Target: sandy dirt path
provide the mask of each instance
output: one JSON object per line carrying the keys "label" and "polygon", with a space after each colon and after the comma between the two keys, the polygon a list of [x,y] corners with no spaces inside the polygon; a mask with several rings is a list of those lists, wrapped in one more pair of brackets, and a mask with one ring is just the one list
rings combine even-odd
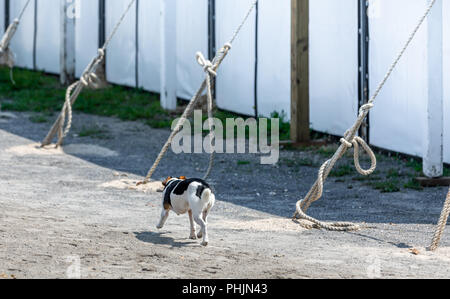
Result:
{"label": "sandy dirt path", "polygon": [[[0,277],[35,278],[64,278],[79,274],[83,278],[450,278],[450,231],[445,234],[442,249],[435,254],[426,251],[446,193],[446,188],[384,194],[354,182],[350,191],[345,184],[332,181],[327,185],[326,198],[310,209],[314,216],[326,220],[366,221],[369,227],[357,233],[335,233],[315,230],[305,231],[290,220],[296,201],[309,187],[314,180],[316,168],[303,167],[298,173],[291,173],[282,164],[276,167],[259,165],[257,156],[238,157],[231,155],[219,156],[213,182],[218,200],[210,219],[210,246],[203,248],[198,241],[189,240],[188,216],[171,216],[166,227],[160,232],[155,227],[160,211],[161,194],[148,189],[147,193],[125,187],[117,188],[117,180],[140,180],[168,134],[168,130],[154,130],[142,124],[76,114],[74,126],[94,122],[108,129],[110,138],[104,139],[70,137],[63,151],[42,151],[31,146],[44,136],[49,124],[34,124],[28,121],[28,114],[18,113],[13,117],[4,117],[0,125]],[[170,154],[157,174],[158,179],[170,174],[191,176],[207,164],[207,156],[184,157]],[[236,167],[237,159],[249,160],[253,163],[248,167]],[[303,155],[283,151],[282,156]],[[418,249],[418,255],[410,253],[411,248]]]}

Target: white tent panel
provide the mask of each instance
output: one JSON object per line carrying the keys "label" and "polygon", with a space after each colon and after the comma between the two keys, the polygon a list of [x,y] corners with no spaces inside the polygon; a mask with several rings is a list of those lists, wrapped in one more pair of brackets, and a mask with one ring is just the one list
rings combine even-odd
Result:
{"label": "white tent panel", "polygon": [[[19,67],[30,68],[32,69],[34,66],[33,56],[34,46],[34,16],[35,6],[33,0],[29,5],[22,18],[21,23],[14,37],[11,42],[11,48],[15,55],[15,65]],[[28,0],[15,0],[10,2],[10,15],[11,19],[17,18],[22,10],[27,1]]]}
{"label": "white tent panel", "polygon": [[[424,139],[426,135],[426,117],[428,92],[427,75],[427,27],[425,23],[412,43],[377,99],[373,110],[370,116],[370,140],[373,145],[386,149],[422,157],[425,149]],[[370,21],[370,90],[374,90],[382,80],[393,61],[407,39],[408,35],[417,23],[418,18],[423,14],[427,1],[423,0],[412,1],[408,0],[391,1],[387,0],[376,0],[371,3],[377,6]]]}
{"label": "white tent panel", "polygon": [[197,62],[195,56],[198,51],[202,52],[206,59],[208,56],[208,0],[185,0],[177,2],[177,39],[176,43],[177,53],[177,96],[184,99],[191,99],[201,84],[205,77],[204,72]]}
{"label": "white tent panel", "polygon": [[291,10],[290,1],[268,0],[259,2],[258,21],[258,80],[257,84],[258,114],[264,116],[268,117],[274,112],[285,112],[287,119],[290,119],[290,96],[291,61],[290,56]]}
{"label": "white tent panel", "polygon": [[139,37],[138,60],[139,87],[140,87],[153,92],[160,92],[160,71],[161,67],[160,62],[160,30],[161,32],[160,17],[161,8],[160,4],[161,0],[147,0],[139,2]]}
{"label": "white tent panel", "polygon": [[[220,108],[247,115],[255,115],[255,105],[255,59],[256,15],[254,10],[235,41],[231,50],[218,72],[216,91],[217,91],[217,103]],[[253,1],[251,0],[216,0],[216,39],[218,48],[222,47],[232,36]]]}
{"label": "white tent panel", "polygon": [[354,124],[358,109],[358,1],[350,0],[316,0],[310,2],[310,107],[311,125],[313,129],[335,135],[343,135],[348,128]]}
{"label": "white tent panel", "polygon": [[[106,66],[106,72],[107,80],[113,83],[135,87],[136,85],[136,3],[134,3],[107,49]],[[131,1],[117,0],[108,0],[106,3],[106,36],[108,37],[113,30],[115,26],[128,6]]]}
{"label": "white tent panel", "polygon": [[3,34],[5,30],[5,0],[0,0],[0,34]]}
{"label": "white tent panel", "polygon": [[60,73],[60,0],[37,0],[37,20],[36,43],[36,65],[37,69],[52,73]]}
{"label": "white tent panel", "polygon": [[78,17],[75,21],[75,72],[77,77],[80,77],[86,67],[97,53],[99,46],[99,0],[77,0],[77,7],[80,11]]}
{"label": "white tent panel", "polygon": [[444,33],[443,31],[444,39],[444,159],[446,163],[450,163],[450,1],[443,1],[443,11]]}

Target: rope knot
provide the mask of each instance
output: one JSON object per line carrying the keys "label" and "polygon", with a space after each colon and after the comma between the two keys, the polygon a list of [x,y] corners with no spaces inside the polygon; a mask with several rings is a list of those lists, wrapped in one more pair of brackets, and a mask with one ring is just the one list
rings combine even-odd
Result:
{"label": "rope knot", "polygon": [[227,51],[231,50],[232,46],[232,44],[230,43],[225,43],[222,49],[224,51],[229,52]]}
{"label": "rope knot", "polygon": [[340,141],[342,144],[348,148],[352,148],[353,146],[353,144],[344,138],[341,138]]}
{"label": "rope knot", "polygon": [[87,73],[81,76],[80,81],[85,87],[93,87],[91,88],[97,89],[100,87],[100,83],[101,81],[98,77],[94,72],[90,72],[92,73]]}
{"label": "rope knot", "polygon": [[369,103],[367,104],[366,104],[362,106],[361,105],[360,112],[360,113],[364,113],[371,110],[374,106],[374,104],[373,103]]}
{"label": "rope knot", "polygon": [[98,56],[101,60],[105,55],[105,50],[101,48],[99,48],[98,51]]}
{"label": "rope knot", "polygon": [[204,71],[215,77],[217,74],[214,70],[214,66],[210,60],[207,60],[201,52],[197,52],[196,57],[198,64],[203,67]]}

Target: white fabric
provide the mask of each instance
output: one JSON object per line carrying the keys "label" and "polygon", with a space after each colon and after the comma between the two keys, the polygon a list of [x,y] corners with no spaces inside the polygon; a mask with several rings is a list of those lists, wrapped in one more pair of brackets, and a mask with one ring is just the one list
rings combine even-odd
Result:
{"label": "white fabric", "polygon": [[443,31],[444,38],[444,159],[446,163],[450,163],[450,2],[445,0],[444,0],[443,5],[443,18],[444,26],[443,24],[444,32]]}
{"label": "white fabric", "polygon": [[310,114],[312,128],[319,131],[342,136],[348,128],[352,126],[358,113],[358,1],[350,0],[315,0],[310,2]]}
{"label": "white fabric", "polygon": [[177,39],[176,43],[177,53],[177,96],[184,99],[191,99],[205,78],[204,72],[195,60],[195,54],[199,51],[208,57],[208,0],[184,0],[177,2]]}
{"label": "white fabric", "polygon": [[[247,115],[253,116],[255,113],[254,107],[255,71],[255,12],[253,11],[250,17],[234,43],[232,49],[224,62],[218,72],[216,91],[217,91],[217,103],[220,108]],[[252,0],[216,0],[216,34],[217,46],[221,47],[230,39],[251,5]]]}
{"label": "white fabric", "polygon": [[146,0],[139,2],[139,48],[138,52],[139,70],[139,86],[147,90],[154,92],[160,92],[160,32],[161,28],[160,23],[160,0]]}
{"label": "white fabric", "polygon": [[46,72],[58,74],[60,71],[60,0],[46,0],[44,1],[37,1],[37,24],[36,47],[36,65],[37,69],[42,70]]}
{"label": "white fabric", "polygon": [[[427,76],[427,27],[425,23],[412,43],[377,99],[370,117],[370,138],[373,145],[383,148],[422,157],[425,149],[427,106],[428,89]],[[408,33],[412,30],[417,23],[418,18],[423,14],[427,4],[427,0],[419,0],[415,1],[405,0],[390,1],[386,0],[372,0],[372,5],[377,5],[370,22],[370,87],[372,91],[379,84],[389,67],[408,37]]]}
{"label": "white fabric", "polygon": [[4,26],[5,22],[5,0],[0,0],[0,34],[3,34],[5,30]]}
{"label": "white fabric", "polygon": [[[17,31],[14,37],[11,42],[11,48],[15,56],[15,66],[22,67],[32,69],[34,64],[33,60],[34,36],[34,9],[35,11],[34,1],[32,1],[25,12]],[[27,0],[14,0],[10,2],[10,18],[13,19],[18,17],[25,4],[26,4]]]}
{"label": "white fabric", "polygon": [[[134,3],[107,49],[106,62],[106,74],[108,82],[134,87],[136,86],[136,33],[136,10],[136,3]],[[108,0],[106,3],[106,36],[108,37],[130,3],[128,0]]]}
{"label": "white fabric", "polygon": [[76,6],[80,9],[79,16],[75,21],[75,73],[77,77],[80,77],[82,73],[93,58],[93,57],[97,55],[97,50],[99,47],[99,0],[76,0],[79,4]]}
{"label": "white fabric", "polygon": [[257,84],[258,100],[258,113],[263,116],[268,117],[274,112],[280,112],[284,111],[286,115],[286,119],[290,119],[290,104],[291,92],[290,88],[291,72],[290,58],[291,52],[291,10],[290,1],[269,0],[259,1],[258,26],[259,30],[258,35],[258,80]]}

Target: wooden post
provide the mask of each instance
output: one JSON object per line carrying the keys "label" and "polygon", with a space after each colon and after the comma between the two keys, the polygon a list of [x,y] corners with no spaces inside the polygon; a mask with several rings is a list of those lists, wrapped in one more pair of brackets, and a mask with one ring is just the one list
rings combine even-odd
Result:
{"label": "wooden post", "polygon": [[176,56],[176,0],[161,0],[161,78],[161,86],[160,90],[161,94],[161,106],[167,110],[175,110],[177,107],[177,102],[176,89],[177,85]]}
{"label": "wooden post", "polygon": [[61,34],[60,41],[60,84],[66,85],[73,81],[75,74],[75,21],[77,17],[77,13],[76,9],[77,3],[73,0],[60,0],[60,14],[61,12],[60,23]]}
{"label": "wooden post", "polygon": [[427,121],[426,150],[423,162],[423,168],[425,176],[429,178],[435,178],[443,176],[443,84],[443,10],[442,8],[443,4],[442,0],[438,0],[435,5],[428,18],[428,90]]}
{"label": "wooden post", "polygon": [[310,117],[309,94],[309,0],[291,0],[292,25],[291,32],[291,110],[291,140],[295,143],[306,143],[310,141]]}

